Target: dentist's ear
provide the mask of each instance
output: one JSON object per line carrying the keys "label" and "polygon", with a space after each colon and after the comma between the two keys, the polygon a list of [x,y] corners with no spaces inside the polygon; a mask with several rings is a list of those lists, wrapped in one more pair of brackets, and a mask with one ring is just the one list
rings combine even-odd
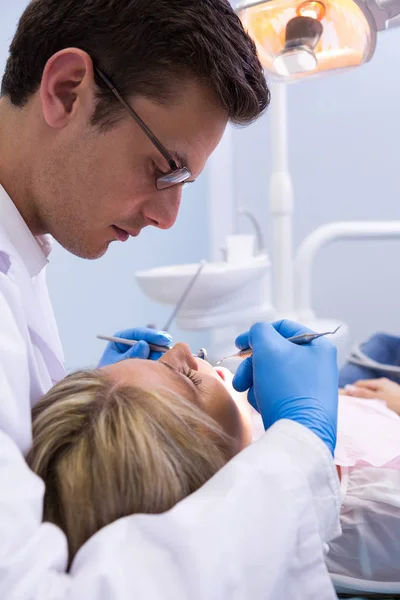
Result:
{"label": "dentist's ear", "polygon": [[60,129],[67,126],[76,116],[78,112],[83,110],[87,119],[92,115],[94,108],[94,83],[93,64],[89,54],[77,48],[69,48],[60,51],[52,56],[46,64],[43,74],[40,89],[40,97],[42,105],[43,116],[48,126]]}

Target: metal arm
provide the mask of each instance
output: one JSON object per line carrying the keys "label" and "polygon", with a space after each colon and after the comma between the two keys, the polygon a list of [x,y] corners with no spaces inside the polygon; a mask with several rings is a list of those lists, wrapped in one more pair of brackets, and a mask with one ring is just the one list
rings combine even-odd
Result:
{"label": "metal arm", "polygon": [[400,239],[400,221],[362,221],[358,222],[336,222],[319,227],[306,238],[299,248],[295,262],[294,272],[296,296],[296,313],[301,321],[315,318],[312,308],[312,270],[316,256],[322,247],[339,240],[361,240],[374,239],[378,240],[387,239]]}

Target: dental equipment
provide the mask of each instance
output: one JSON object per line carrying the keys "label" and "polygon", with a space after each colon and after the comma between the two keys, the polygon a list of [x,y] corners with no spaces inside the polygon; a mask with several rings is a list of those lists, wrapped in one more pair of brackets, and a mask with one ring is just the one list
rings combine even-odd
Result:
{"label": "dental equipment", "polygon": [[[308,333],[290,337],[286,340],[298,345],[304,345],[308,344],[314,340],[328,335],[333,335],[340,329],[340,325],[333,331],[318,333]],[[218,361],[217,365],[228,359],[237,358],[245,359],[246,358],[252,356],[252,348],[246,348],[233,355],[225,357]]]}
{"label": "dental equipment", "polygon": [[372,359],[362,352],[360,347],[358,344],[352,351],[348,358],[348,362],[357,365],[367,367],[374,370],[381,371],[385,373],[389,373],[394,374],[400,376],[400,366],[393,365],[377,362],[376,360]]}
{"label": "dental equipment", "polygon": [[237,7],[237,11],[246,29],[255,41],[261,62],[267,71],[273,78],[285,81],[308,78],[334,70],[345,70],[359,66],[369,61],[375,52],[378,32],[400,25],[400,0],[242,0]]}
{"label": "dental equipment", "polygon": [[331,244],[346,241],[373,241],[395,240],[400,241],[400,219],[390,221],[341,221],[328,223],[319,227],[309,234],[299,247],[294,263],[295,310],[297,320],[302,323],[315,319],[315,315],[312,306],[313,271],[317,257],[322,249]]}
{"label": "dental equipment", "polygon": [[[96,337],[101,340],[105,340],[105,341],[124,344],[128,346],[133,346],[139,341],[135,340],[130,340],[113,336],[97,335]],[[169,347],[148,343],[148,345],[151,351],[156,352],[165,353],[173,347]],[[201,348],[197,353],[192,356],[205,360],[207,360],[207,352],[205,348]]]}
{"label": "dental equipment", "polygon": [[171,325],[174,320],[182,307],[190,292],[195,284],[203,269],[206,263],[204,259],[200,261],[198,270],[195,273],[193,277],[189,282],[187,286],[182,295],[178,301],[169,319],[162,330],[168,332]]}

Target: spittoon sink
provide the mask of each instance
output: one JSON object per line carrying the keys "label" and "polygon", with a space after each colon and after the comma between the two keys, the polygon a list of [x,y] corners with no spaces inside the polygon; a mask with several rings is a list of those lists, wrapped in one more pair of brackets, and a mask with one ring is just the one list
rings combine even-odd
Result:
{"label": "spittoon sink", "polygon": [[[193,311],[214,310],[227,304],[231,305],[233,299],[243,296],[246,307],[254,303],[255,282],[262,280],[269,270],[270,262],[267,255],[262,254],[239,263],[219,262],[206,263],[199,277],[195,283],[186,300],[183,307],[185,311]],[[162,304],[173,305],[177,303],[193,277],[199,268],[199,263],[163,267],[137,272],[136,277],[138,283],[143,292],[151,299]]]}

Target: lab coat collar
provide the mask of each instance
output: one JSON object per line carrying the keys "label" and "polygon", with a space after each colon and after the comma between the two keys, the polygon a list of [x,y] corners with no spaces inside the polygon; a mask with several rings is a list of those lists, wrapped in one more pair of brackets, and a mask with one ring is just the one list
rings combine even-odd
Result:
{"label": "lab coat collar", "polygon": [[0,222],[7,235],[11,242],[17,250],[29,273],[30,277],[37,276],[48,263],[48,256],[51,250],[51,237],[46,235],[36,237],[32,234],[15,205],[3,187],[0,184],[0,213],[1,217]]}

